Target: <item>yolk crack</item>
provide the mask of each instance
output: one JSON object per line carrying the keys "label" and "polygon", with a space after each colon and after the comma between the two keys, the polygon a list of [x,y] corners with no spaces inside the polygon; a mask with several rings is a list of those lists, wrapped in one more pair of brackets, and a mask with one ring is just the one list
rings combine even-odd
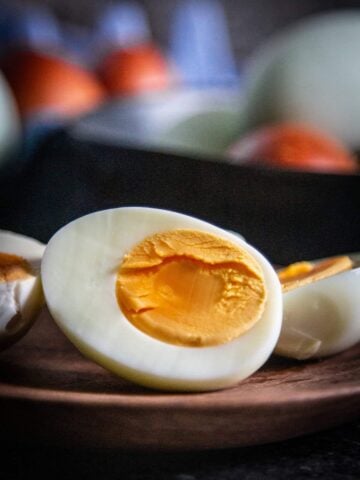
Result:
{"label": "yolk crack", "polygon": [[145,333],[162,341],[174,344],[188,346],[205,346],[222,344],[232,340],[246,332],[260,319],[265,305],[266,293],[263,275],[260,267],[254,258],[246,251],[235,244],[209,233],[190,230],[174,230],[156,234],[146,238],[126,255],[119,270],[116,283],[116,293],[119,305],[127,319],[136,327]]}

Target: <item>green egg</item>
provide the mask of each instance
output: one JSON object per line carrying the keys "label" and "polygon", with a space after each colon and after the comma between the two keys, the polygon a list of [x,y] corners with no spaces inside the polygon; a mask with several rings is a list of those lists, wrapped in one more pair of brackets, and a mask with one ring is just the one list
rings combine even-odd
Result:
{"label": "green egg", "polygon": [[247,89],[245,97],[245,131],[264,124],[286,121],[291,121],[311,124],[342,140],[349,148],[360,149],[360,75],[358,46],[360,42],[360,12],[348,10],[314,16],[301,21],[278,34],[256,51],[250,60],[247,71]]}

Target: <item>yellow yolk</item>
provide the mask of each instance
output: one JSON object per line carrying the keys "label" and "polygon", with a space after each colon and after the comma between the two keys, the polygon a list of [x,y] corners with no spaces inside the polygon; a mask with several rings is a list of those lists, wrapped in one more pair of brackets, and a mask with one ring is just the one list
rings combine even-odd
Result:
{"label": "yellow yolk", "polygon": [[[31,268],[30,264],[23,258],[17,255],[0,252],[0,284],[13,284],[32,277]],[[16,312],[12,311],[13,316],[6,320],[6,331],[10,331],[16,328],[18,324],[22,321],[22,317],[19,311]],[[0,304],[2,304],[3,310],[1,313],[6,316],[6,308],[4,308],[4,301],[6,305],[5,299],[0,298]],[[0,326],[3,321],[0,314]]]}
{"label": "yellow yolk", "polygon": [[136,327],[145,333],[159,340],[173,344],[187,346],[206,346],[223,344],[238,337],[250,329],[260,318],[264,309],[266,298],[266,291],[262,271],[255,259],[237,245],[209,233],[191,230],[172,230],[149,236],[131,250],[124,258],[117,275],[116,292],[118,303],[126,318]]}
{"label": "yellow yolk", "polygon": [[27,278],[31,276],[31,268],[28,262],[23,258],[19,256],[0,252],[0,283],[6,282],[10,282]]}
{"label": "yellow yolk", "polygon": [[352,260],[347,256],[338,256],[340,257],[335,257],[324,260],[318,263],[304,262],[299,262],[292,264],[278,272],[278,276],[281,282],[283,293],[310,283],[323,279],[352,268],[353,264]]}

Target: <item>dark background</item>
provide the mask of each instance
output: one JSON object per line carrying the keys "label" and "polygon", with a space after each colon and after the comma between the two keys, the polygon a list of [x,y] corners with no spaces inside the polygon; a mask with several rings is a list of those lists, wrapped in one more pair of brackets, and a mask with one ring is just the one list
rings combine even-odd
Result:
{"label": "dark background", "polygon": [[[238,59],[244,58],[266,38],[275,31],[304,16],[327,10],[359,7],[359,2],[354,0],[246,0],[221,0],[228,21],[230,34],[233,48]],[[101,0],[15,0],[15,4],[23,5],[32,4],[40,4],[49,6],[60,20],[73,22],[80,25],[91,26],[99,13],[108,5],[116,2]],[[174,8],[182,0],[137,0],[139,4],[143,5],[149,17],[155,39],[163,45],[167,46],[169,27],[172,13]]]}
{"label": "dark background", "polygon": [[353,424],[318,434],[277,444],[209,452],[183,452],[171,453],[118,451],[57,449],[35,445],[25,448],[0,444],[2,460],[0,467],[1,478],[8,480],[29,478],[107,480],[290,480],[358,480],[360,476],[359,450],[360,425]]}
{"label": "dark background", "polygon": [[[269,257],[274,263],[285,264],[302,259],[312,259],[359,250],[360,226],[360,191],[359,176],[323,175],[265,170],[227,165],[216,162],[97,144],[90,138],[75,139],[66,131],[48,138],[30,158],[21,159],[26,168],[16,177],[0,179],[1,227],[36,237],[46,243],[56,230],[69,221],[91,211],[125,205],[145,205],[169,209],[196,216],[225,228],[237,231]],[[297,1],[274,0],[234,1],[228,0],[222,2],[228,22],[233,48],[239,65],[272,33],[304,16],[325,10],[358,6],[360,2],[352,1],[307,0]],[[48,3],[61,21],[91,26],[96,22],[96,15],[110,2],[100,1],[64,1],[47,0],[44,4]],[[170,19],[177,1],[142,0],[150,19],[154,39],[166,48]],[[18,5],[30,3],[17,0]]]}

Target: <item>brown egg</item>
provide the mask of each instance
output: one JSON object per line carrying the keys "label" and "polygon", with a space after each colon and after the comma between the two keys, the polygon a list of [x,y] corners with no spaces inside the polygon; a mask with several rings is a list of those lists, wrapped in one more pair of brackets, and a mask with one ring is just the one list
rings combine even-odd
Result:
{"label": "brown egg", "polygon": [[109,93],[116,96],[121,95],[133,95],[151,91],[160,90],[170,87],[173,80],[173,75],[166,59],[157,47],[150,43],[144,43],[119,49],[112,52],[105,57],[99,68],[99,74],[103,82]]}
{"label": "brown egg", "polygon": [[325,133],[307,125],[292,123],[282,123],[262,127],[248,133],[231,146],[227,153],[231,159],[245,163],[249,162],[272,167],[327,173],[353,173],[358,171],[357,162],[348,150],[337,140]]}
{"label": "brown egg", "polygon": [[83,68],[59,57],[51,56],[47,54],[29,50],[18,50],[9,53],[3,60],[1,64],[2,70],[12,89],[22,118],[45,110],[63,118],[73,117],[86,112],[94,108],[104,100],[105,94],[103,87],[94,75]]}

